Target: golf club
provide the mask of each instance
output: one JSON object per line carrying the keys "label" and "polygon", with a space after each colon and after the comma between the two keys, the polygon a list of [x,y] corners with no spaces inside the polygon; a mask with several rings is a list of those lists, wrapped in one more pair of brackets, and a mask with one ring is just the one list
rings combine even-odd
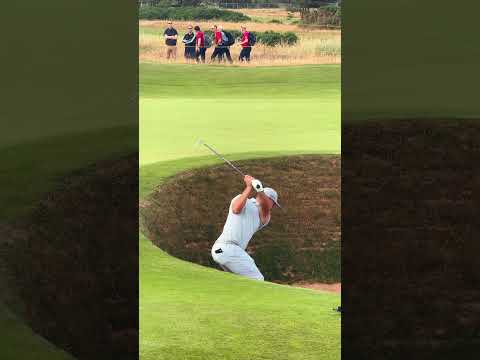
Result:
{"label": "golf club", "polygon": [[[230,166],[243,177],[245,177],[245,174],[238,168],[214,149],[202,140],[200,139],[196,142],[197,146],[198,146],[202,145],[209,149],[211,152]],[[256,191],[263,191],[263,186],[261,182],[259,180],[255,179],[256,180],[252,181],[252,185]],[[282,207],[277,203],[276,205],[280,208]]]}
{"label": "golf club", "polygon": [[244,177],[245,177],[245,174],[228,160],[225,158],[214,149],[203,141],[204,140],[199,139],[197,142],[198,145],[203,145],[207,148],[214,154],[219,158],[229,165],[236,171]]}

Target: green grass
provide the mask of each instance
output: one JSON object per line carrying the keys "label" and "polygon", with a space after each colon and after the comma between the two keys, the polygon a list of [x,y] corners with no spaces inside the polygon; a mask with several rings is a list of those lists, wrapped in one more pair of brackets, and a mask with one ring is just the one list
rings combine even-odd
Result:
{"label": "green grass", "polygon": [[[134,49],[138,36],[135,30],[124,24],[136,21],[136,4],[119,4],[113,0],[95,4],[95,12],[92,12],[92,2],[79,2],[67,4],[60,0],[46,0],[41,2],[27,1],[8,3],[2,10],[10,15],[4,24],[9,29],[17,28],[7,34],[8,53],[16,55],[3,57],[3,65],[6,70],[2,73],[0,143],[2,166],[0,173],[0,222],[18,219],[58,184],[67,173],[83,168],[96,161],[119,155],[119,148],[126,152],[136,148],[127,132],[136,131],[136,93],[136,75],[137,55]],[[0,300],[0,327],[2,334],[0,341],[0,359],[5,360],[65,360],[71,358],[35,333],[18,318],[10,313]],[[117,19],[105,27],[105,19],[111,15],[113,5]],[[7,297],[5,289],[0,285],[0,299]],[[4,262],[2,251],[0,262]]]}
{"label": "green grass", "polygon": [[2,149],[2,171],[0,175],[0,187],[5,190],[0,193],[0,201],[3,205],[0,210],[0,219],[12,219],[22,215],[36,206],[38,200],[45,196],[47,192],[54,190],[64,176],[70,172],[84,168],[96,162],[121,156],[134,152],[137,146],[136,127],[126,126],[113,129],[105,129],[58,136],[41,138],[36,141],[23,143]]}
{"label": "green grass", "polygon": [[20,359],[43,360],[74,360],[74,358],[54,346],[39,336],[34,333],[10,312],[0,303],[0,328],[4,330],[0,339],[1,356],[2,360],[16,360]]}
{"label": "green grass", "polygon": [[140,99],[148,98],[165,99],[180,98],[211,99],[215,98],[235,100],[256,98],[272,100],[279,99],[287,99],[295,101],[310,99],[320,101],[319,106],[324,99],[336,100],[339,112],[340,78],[340,65],[319,65],[280,67],[246,67],[234,66],[230,67],[218,66],[175,65],[140,64]]}
{"label": "green grass", "polygon": [[[2,206],[0,213],[0,218],[4,221],[14,220],[22,216],[32,209],[47,192],[54,190],[63,177],[70,172],[84,168],[100,160],[114,158],[133,152],[137,146],[137,141],[131,132],[136,132],[136,128],[126,126],[113,129],[106,129],[54,136],[42,136],[34,141],[27,141],[2,149],[2,170],[0,174],[0,187],[5,190],[0,193],[0,202]],[[0,301],[0,328],[9,330],[0,338],[1,358],[7,360],[25,359],[30,360],[69,360],[74,359],[36,334],[17,317],[8,310]],[[5,291],[2,285],[0,292]],[[1,297],[9,295],[3,293]]]}
{"label": "green grass", "polygon": [[340,67],[335,65],[295,67],[226,68],[222,67],[170,66],[142,64],[140,75],[140,165],[186,157],[206,155],[205,151],[194,147],[195,141],[199,138],[211,143],[224,153],[259,151],[264,152],[315,152],[340,153]]}
{"label": "green grass", "polygon": [[[338,66],[317,66],[282,68],[236,68],[146,65],[140,68],[140,198],[144,197],[165,179],[187,169],[216,164],[220,161],[204,150],[193,147],[196,138],[201,137],[215,146],[233,160],[305,153],[340,153],[340,70]],[[205,360],[340,359],[340,316],[331,310],[341,302],[338,295],[254,281],[182,261],[168,256],[140,234],[140,355],[142,360],[164,359]],[[240,112],[247,108],[251,112],[245,118]],[[216,115],[219,110],[224,111],[224,116]]]}
{"label": "green grass", "polygon": [[[428,0],[420,2],[402,1],[367,0],[350,2],[342,8],[344,37],[342,41],[344,62],[343,69],[342,97],[344,120],[393,119],[421,119],[480,118],[480,103],[478,99],[478,60],[480,56],[480,47],[471,45],[477,42],[476,28],[478,9],[469,9],[475,2],[459,7],[452,3],[444,5],[435,0]],[[460,11],[462,15],[457,19],[455,10]]]}
{"label": "green grass", "polygon": [[155,248],[149,241],[141,236],[140,247],[141,266],[140,317],[140,355],[142,360],[159,359],[167,360],[180,359],[230,360],[293,359],[312,360],[340,358],[340,316],[331,309],[340,303],[337,295],[287,287],[269,283],[262,283],[174,259]]}

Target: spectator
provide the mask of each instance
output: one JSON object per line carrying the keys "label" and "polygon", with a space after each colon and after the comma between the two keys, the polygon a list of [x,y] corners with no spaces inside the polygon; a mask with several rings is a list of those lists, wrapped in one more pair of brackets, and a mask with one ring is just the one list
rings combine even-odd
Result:
{"label": "spectator", "polygon": [[165,41],[167,48],[167,59],[176,58],[176,49],[178,33],[176,29],[173,26],[172,22],[170,21],[169,20],[167,29],[165,29],[164,33]]}
{"label": "spectator", "polygon": [[228,39],[223,30],[223,26],[219,26],[219,31],[221,32],[222,36],[223,53],[231,65],[233,62],[230,52],[230,48],[228,45]]}
{"label": "spectator", "polygon": [[223,59],[224,49],[222,45],[222,32],[218,29],[217,25],[213,25],[215,26],[212,26],[212,30],[214,33],[213,43],[215,44],[215,48],[214,51],[211,56],[211,61],[215,61],[216,58],[219,62]]}
{"label": "spectator", "polygon": [[197,58],[196,57],[196,36],[194,32],[193,33],[193,29],[192,25],[188,25],[188,31],[184,36],[182,41],[185,45],[185,51],[184,55],[185,59],[189,60]]}
{"label": "spectator", "polygon": [[196,48],[195,57],[198,64],[200,61],[205,64],[205,55],[206,51],[205,42],[205,38],[204,31],[203,33],[198,25],[194,27],[195,32],[196,46]]}
{"label": "spectator", "polygon": [[250,35],[245,26],[242,26],[241,29],[242,35],[240,43],[240,45],[242,48],[239,58],[240,61],[245,61],[250,62],[251,46],[249,39]]}

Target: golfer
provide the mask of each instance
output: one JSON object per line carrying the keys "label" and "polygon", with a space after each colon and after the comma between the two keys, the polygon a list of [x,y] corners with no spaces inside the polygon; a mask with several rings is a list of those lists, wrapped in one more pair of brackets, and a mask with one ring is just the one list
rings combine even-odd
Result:
{"label": "golfer", "polygon": [[165,43],[167,47],[167,56],[166,54],[167,59],[176,59],[176,55],[177,41],[178,34],[177,30],[173,27],[173,25],[171,21],[168,22],[168,27],[164,30]]}
{"label": "golfer", "polygon": [[[227,219],[222,233],[216,241],[211,250],[212,257],[224,270],[230,272],[253,279],[263,281],[264,277],[257,267],[254,261],[245,251],[249,242],[254,234],[269,223],[271,214],[271,210],[275,205],[280,206],[278,203],[278,196],[275,190],[268,188],[264,188],[259,181],[248,175],[245,175],[244,180],[246,186],[242,194],[236,196],[231,202]],[[254,188],[257,192],[255,198],[248,198]]]}

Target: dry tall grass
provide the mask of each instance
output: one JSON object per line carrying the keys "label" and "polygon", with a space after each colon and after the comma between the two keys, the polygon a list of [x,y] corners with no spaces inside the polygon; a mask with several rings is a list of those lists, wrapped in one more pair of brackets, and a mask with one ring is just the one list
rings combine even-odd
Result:
{"label": "dry tall grass", "polygon": [[[285,20],[289,17],[289,12],[284,8],[273,8],[271,9],[230,9],[230,10],[239,12],[253,18],[263,18],[271,20],[275,19],[280,20]],[[298,12],[291,13],[292,19],[300,19],[300,13]]]}
{"label": "dry tall grass", "polygon": [[[268,47],[261,44],[254,46],[252,50],[252,62],[247,66],[288,65],[319,64],[339,64],[341,60],[341,33],[337,30],[304,29],[295,25],[277,24],[267,24],[253,23],[247,25],[248,29],[256,31],[294,31],[299,37],[298,43],[293,46]],[[166,47],[162,36],[163,30],[166,26],[166,21],[141,21],[139,43],[140,53],[139,60],[143,62],[168,63],[173,62],[166,59]],[[183,45],[179,41],[176,63],[187,63],[183,56]],[[179,22],[173,23],[182,36],[190,22]],[[237,60],[241,49],[236,43],[230,50],[233,58]],[[228,23],[223,25],[225,29],[237,29],[241,25],[237,23]],[[193,25],[197,24],[203,29],[209,29],[213,23],[200,22]],[[207,58],[212,53],[213,49],[207,49]]]}
{"label": "dry tall grass", "polygon": [[[212,21],[173,21],[174,27],[181,32],[185,30],[189,25],[199,25],[203,31],[210,29],[214,24],[221,25],[226,29],[235,30],[240,30],[241,26],[245,25],[248,30],[263,32],[270,30],[281,32],[292,31],[297,33],[301,32],[310,33],[320,32],[323,30],[314,27],[306,26],[303,27],[295,24],[258,23],[254,22],[234,22]],[[167,20],[140,20],[139,24],[141,28],[161,29],[165,29],[167,25]]]}

